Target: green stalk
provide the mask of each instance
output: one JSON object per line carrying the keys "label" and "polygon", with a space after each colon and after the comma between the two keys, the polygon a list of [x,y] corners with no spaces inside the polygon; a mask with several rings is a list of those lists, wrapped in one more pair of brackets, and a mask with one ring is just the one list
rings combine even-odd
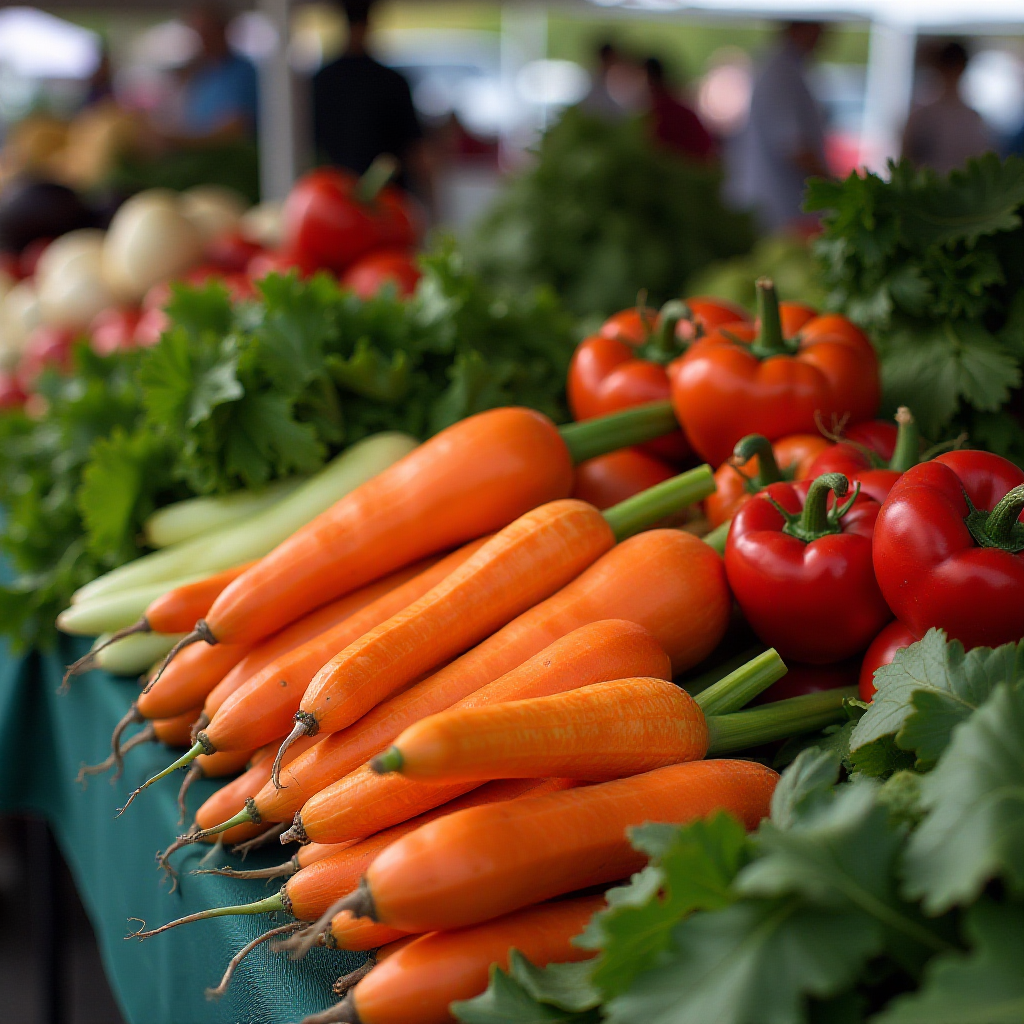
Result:
{"label": "green stalk", "polygon": [[396,772],[400,771],[404,763],[404,757],[401,751],[398,747],[393,745],[384,752],[371,760],[370,767],[375,773],[383,775],[392,772]]}
{"label": "green stalk", "polygon": [[647,528],[684,507],[701,500],[715,491],[715,482],[710,466],[704,464],[660,483],[606,510],[602,514],[611,527],[617,541],[621,541]]}
{"label": "green stalk", "polygon": [[784,477],[778,466],[770,440],[758,434],[751,434],[741,438],[734,447],[733,460],[737,465],[746,465],[755,455],[758,459],[758,473],[748,480],[751,491],[760,491],[771,484],[783,481]]}
{"label": "green stalk", "polygon": [[206,829],[195,832],[183,838],[189,843],[193,843],[214,835],[220,834],[237,825],[252,823],[260,824],[260,817],[253,798],[249,797],[246,801],[246,806],[232,817],[221,823]]}
{"label": "green stalk", "polygon": [[[786,521],[782,532],[808,543],[827,535],[841,533],[840,521],[859,495],[859,484],[847,502],[841,506],[837,500],[846,495],[849,490],[849,480],[842,473],[826,473],[816,478],[809,487],[802,513],[790,513],[769,496],[769,500]],[[836,501],[832,509],[828,509],[829,492],[835,493]]]}
{"label": "green stalk", "polygon": [[695,699],[706,716],[720,716],[737,711],[787,673],[788,668],[773,647],[742,665],[699,693]]}
{"label": "green stalk", "polygon": [[709,736],[709,755],[713,756],[744,750],[789,737],[818,730],[845,720],[843,701],[848,698],[856,698],[858,690],[854,687],[827,690],[786,699],[756,708],[708,718]]}
{"label": "green stalk", "polygon": [[674,432],[679,429],[670,401],[666,400],[633,407],[606,416],[564,425],[558,429],[574,464],[623,448],[640,444]]}
{"label": "green stalk", "polygon": [[769,278],[763,277],[756,280],[757,302],[759,325],[759,336],[750,347],[752,353],[762,359],[774,356],[791,354],[791,349],[787,345],[783,335],[778,300],[773,281]]}
{"label": "green stalk", "polygon": [[763,652],[763,648],[756,645],[697,675],[682,681],[680,685],[692,696],[696,696],[713,685]]}
{"label": "green stalk", "polygon": [[915,420],[909,409],[905,406],[901,406],[897,411],[895,418],[898,425],[897,439],[893,454],[888,464],[888,468],[902,473],[919,463],[920,456],[920,432]]}
{"label": "green stalk", "polygon": [[369,167],[360,178],[355,190],[354,195],[358,202],[366,205],[373,203],[380,192],[391,180],[397,172],[399,168],[398,160],[391,154],[380,154],[373,161]]}
{"label": "green stalk", "polygon": [[224,907],[212,908],[183,917],[150,931],[140,930],[125,937],[145,939],[180,925],[225,916],[254,915],[263,913],[284,912],[290,913],[290,904],[283,889],[276,894],[254,903]]}
{"label": "green stalk", "polygon": [[188,751],[159,773],[148,780],[131,793],[124,806],[116,813],[119,817],[140,793],[150,786],[164,778],[179,768],[189,765],[195,758],[204,753],[211,753],[212,751],[205,748],[202,742],[197,741]]}
{"label": "green stalk", "polygon": [[967,499],[970,511],[965,521],[972,535],[980,546],[996,548],[1016,554],[1024,550],[1024,525],[1017,521],[1024,507],[1024,484],[1011,490],[999,501],[991,512],[976,509]]}
{"label": "green stalk", "polygon": [[638,354],[642,359],[662,365],[667,364],[682,354],[684,347],[676,336],[676,329],[679,322],[690,317],[690,310],[681,300],[670,300],[662,308],[659,314],[659,322],[646,344],[639,349]]}
{"label": "green stalk", "polygon": [[720,555],[724,555],[726,545],[732,520],[728,519],[710,531],[701,538],[703,541]]}

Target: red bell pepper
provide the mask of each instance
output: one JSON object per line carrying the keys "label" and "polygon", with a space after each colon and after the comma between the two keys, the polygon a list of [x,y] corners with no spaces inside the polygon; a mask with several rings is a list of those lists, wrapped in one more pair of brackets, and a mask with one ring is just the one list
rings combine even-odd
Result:
{"label": "red bell pepper", "polygon": [[859,432],[855,428],[841,441],[829,447],[810,464],[804,478],[811,479],[828,472],[839,472],[861,485],[861,491],[880,503],[884,502],[894,484],[904,472],[920,461],[920,434],[910,410],[901,406],[895,417],[898,426],[893,440],[891,433],[878,430],[875,422],[861,425],[872,429]]}
{"label": "red bell pepper", "polygon": [[849,493],[849,481],[840,474],[828,474],[810,482],[773,484],[742,506],[734,517],[725,550],[725,564],[729,583],[744,615],[762,642],[776,648],[782,657],[818,665],[844,660],[864,649],[892,616],[876,583],[871,560],[871,537],[880,505],[855,491],[842,505],[836,503]]}
{"label": "red bell pepper", "polygon": [[873,679],[875,671],[882,666],[890,664],[898,651],[916,642],[918,638],[899,620],[894,620],[885,627],[872,642],[865,653],[860,666],[858,682],[859,698],[866,703],[871,701],[876,689]]}
{"label": "red bell pepper", "polygon": [[669,368],[674,408],[695,452],[717,467],[729,457],[737,440],[750,433],[759,433],[773,441],[789,434],[815,432],[818,422],[845,418],[854,423],[874,417],[881,395],[877,357],[867,336],[847,319],[834,315],[817,316],[803,323],[796,335],[788,337],[783,332],[783,318],[799,322],[784,303],[781,310],[771,281],[758,281],[760,327],[741,323],[718,328],[696,342]]}
{"label": "red bell pepper", "polygon": [[397,167],[392,158],[382,157],[376,160],[361,178],[337,168],[322,168],[312,171],[299,180],[286,198],[283,210],[283,249],[313,261],[318,266],[341,272],[355,260],[371,250],[383,247],[408,248],[415,244],[418,234],[415,215],[400,191],[386,185]]}
{"label": "red bell pepper", "polygon": [[733,457],[725,462],[715,473],[716,491],[705,500],[704,509],[709,525],[714,528],[731,519],[742,504],[771,484],[792,479],[805,479],[808,475],[807,470],[821,452],[829,448],[829,442],[821,436],[808,434],[791,435],[772,443],[762,436],[754,434],[741,439],[734,448]]}
{"label": "red bell pepper", "polygon": [[571,497],[586,501],[602,511],[676,475],[676,470],[652,456],[633,448],[626,448],[582,462],[575,469],[574,484]]}
{"label": "red bell pepper", "polygon": [[855,658],[827,665],[808,665],[791,661],[787,663],[788,672],[751,701],[751,705],[762,705],[776,701],[837,688],[853,687],[857,685],[860,660]]}
{"label": "red bell pepper", "polygon": [[[608,318],[597,333],[587,338],[577,347],[570,366],[567,383],[568,404],[574,419],[585,420],[634,406],[669,399],[671,389],[665,365],[679,355],[684,345],[700,331],[709,329],[724,320],[731,322],[739,313],[732,305],[696,298],[691,305],[674,302],[668,303],[659,314],[644,306],[619,312]],[[681,431],[644,445],[644,450],[658,457],[678,461],[690,456],[690,449]]]}
{"label": "red bell pepper", "polygon": [[874,543],[875,572],[885,598],[899,620],[920,638],[930,627],[940,627],[967,647],[996,646],[1024,638],[1024,523],[1019,522],[1024,503],[1024,472],[1008,460],[987,452],[962,450],[944,453],[907,471],[894,486],[880,512]]}
{"label": "red bell pepper", "polygon": [[360,258],[347,269],[340,280],[341,286],[350,289],[363,300],[371,299],[387,284],[393,285],[399,297],[409,297],[414,293],[421,274],[413,253],[400,249],[384,249],[374,251]]}

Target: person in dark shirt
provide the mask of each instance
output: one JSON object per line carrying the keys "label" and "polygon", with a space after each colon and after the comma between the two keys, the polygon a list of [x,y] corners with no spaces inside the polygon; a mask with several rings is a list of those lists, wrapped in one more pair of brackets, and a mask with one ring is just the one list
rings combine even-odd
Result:
{"label": "person in dark shirt", "polygon": [[422,142],[423,133],[415,112],[408,83],[399,73],[375,61],[366,51],[369,17],[372,0],[345,0],[342,4],[348,20],[349,38],[345,54],[317,71],[312,83],[314,140],[318,155],[335,165],[362,175],[377,156],[387,153],[396,157],[401,164],[400,183],[424,192],[427,188]]}
{"label": "person in dark shirt", "polygon": [[664,65],[660,59],[652,57],[644,62],[650,100],[650,114],[654,136],[660,143],[685,157],[699,161],[708,161],[716,155],[715,141],[703,125],[695,112],[675,98],[666,84]]}

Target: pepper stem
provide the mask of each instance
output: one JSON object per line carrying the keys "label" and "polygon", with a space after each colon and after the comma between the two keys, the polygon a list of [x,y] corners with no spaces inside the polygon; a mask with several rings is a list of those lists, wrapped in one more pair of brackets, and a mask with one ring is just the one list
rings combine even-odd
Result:
{"label": "pepper stem", "polygon": [[897,439],[892,457],[889,462],[888,468],[901,473],[905,472],[917,464],[920,458],[920,431],[912,414],[908,407],[900,406],[895,416],[898,427]]}
{"label": "pepper stem", "polygon": [[602,514],[611,527],[617,541],[621,541],[647,528],[684,507],[703,499],[715,491],[714,477],[710,467],[704,464],[660,483],[605,510]]}
{"label": "pepper stem", "polygon": [[361,204],[372,204],[382,189],[387,185],[397,172],[399,167],[399,161],[391,154],[385,153],[377,156],[360,178],[355,190],[355,197]]}
{"label": "pepper stem", "polygon": [[559,432],[569,451],[572,461],[576,464],[619,449],[644,443],[677,431],[679,427],[670,402],[666,400],[632,407],[609,415],[560,426]]}
{"label": "pepper stem", "polygon": [[762,359],[791,353],[783,336],[778,299],[772,279],[763,276],[755,282],[759,323],[759,335],[750,348],[753,354]]}
{"label": "pepper stem", "polygon": [[[840,521],[860,494],[860,484],[856,486],[853,493],[847,502],[840,506],[838,499],[846,495],[849,489],[849,480],[842,473],[826,473],[813,480],[807,493],[803,510],[799,514],[789,512],[773,499],[768,498],[786,522],[782,531],[808,544],[823,536],[841,533]],[[828,510],[828,497],[831,490],[837,499],[832,509]]]}
{"label": "pepper stem", "polygon": [[662,365],[669,363],[682,353],[683,347],[676,335],[676,328],[680,321],[690,318],[690,310],[681,300],[670,300],[661,309],[657,326],[652,332],[646,344],[639,349],[638,354],[642,359]]}
{"label": "pepper stem", "polygon": [[788,669],[775,649],[771,648],[750,660],[698,694],[695,699],[706,716],[722,715],[737,711],[787,673]]}
{"label": "pepper stem", "polygon": [[815,731],[844,720],[843,702],[857,697],[856,687],[828,689],[775,702],[756,708],[708,718],[709,738],[708,756],[715,756],[751,748],[792,736]]}
{"label": "pepper stem", "polygon": [[967,526],[979,546],[997,548],[1014,554],[1024,551],[1024,525],[1017,520],[1024,509],[1024,483],[1009,491],[997,504],[991,512],[976,509],[968,497],[969,515],[964,519]]}
{"label": "pepper stem", "polygon": [[758,460],[758,472],[752,477],[747,479],[754,490],[759,491],[772,484],[781,482],[784,478],[776,460],[772,446],[768,439],[758,434],[750,434],[738,441],[733,451],[733,463],[737,466],[743,466],[756,456]]}

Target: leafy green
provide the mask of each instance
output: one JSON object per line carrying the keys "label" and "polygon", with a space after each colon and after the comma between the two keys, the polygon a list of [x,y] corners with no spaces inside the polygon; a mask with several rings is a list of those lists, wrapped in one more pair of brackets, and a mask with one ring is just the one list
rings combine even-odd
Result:
{"label": "leafy green", "polygon": [[754,239],[750,219],[727,209],[719,199],[720,175],[716,170],[684,162],[653,144],[643,121],[606,122],[576,108],[569,110],[542,138],[536,163],[510,185],[481,223],[468,251],[487,278],[516,289],[544,283],[555,289],[571,310],[588,317],[634,305],[642,288],[655,306],[680,293],[690,276],[715,261],[748,251]]}
{"label": "leafy green", "polygon": [[921,641],[897,652],[893,662],[875,672],[876,695],[850,737],[851,762],[864,774],[883,775],[900,766],[897,760],[878,755],[893,740],[896,748],[915,753],[919,769],[933,766],[947,746],[954,726],[970,717],[1002,680],[1015,686],[1024,680],[1024,641],[994,649],[978,647],[967,653],[958,641],[947,642],[943,630],[931,629]]}
{"label": "leafy green", "polygon": [[885,406],[910,405],[925,434],[936,438],[966,430],[972,441],[1020,461],[1024,458],[1024,427],[1004,410],[1013,391],[1020,386],[1024,336],[1024,161],[1014,157],[1002,161],[991,152],[943,178],[904,162],[890,166],[889,181],[875,174],[853,174],[844,182],[816,181],[810,185],[807,208],[825,211],[823,234],[816,247],[830,306],[846,313],[867,329],[880,350]]}
{"label": "leafy green", "polygon": [[1024,905],[1001,905],[986,899],[970,909],[965,916],[965,930],[973,951],[968,957],[955,952],[937,957],[926,969],[924,983],[918,992],[898,998],[880,1015],[872,1019],[874,1024],[1018,1024],[1024,1016]]}
{"label": "leafy green", "polygon": [[922,899],[927,912],[939,913],[956,904],[966,904],[976,899],[985,883],[997,876],[1019,894],[1024,892],[1024,688],[1000,682],[991,698],[968,720],[956,726],[949,745],[933,772],[921,781],[920,803],[926,814],[907,846],[904,888],[909,896]]}

